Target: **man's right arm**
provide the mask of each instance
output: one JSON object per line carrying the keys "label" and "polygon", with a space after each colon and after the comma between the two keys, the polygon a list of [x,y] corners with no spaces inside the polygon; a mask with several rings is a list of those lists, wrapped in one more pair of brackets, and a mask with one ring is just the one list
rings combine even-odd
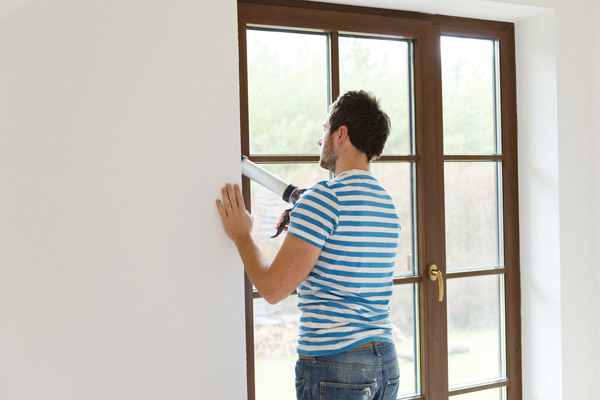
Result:
{"label": "man's right arm", "polygon": [[260,251],[252,239],[235,243],[241,258],[248,276],[263,298],[270,304],[275,304],[283,300],[292,293],[309,274],[318,260],[321,249],[295,236],[287,234],[281,247],[271,264],[266,263]]}

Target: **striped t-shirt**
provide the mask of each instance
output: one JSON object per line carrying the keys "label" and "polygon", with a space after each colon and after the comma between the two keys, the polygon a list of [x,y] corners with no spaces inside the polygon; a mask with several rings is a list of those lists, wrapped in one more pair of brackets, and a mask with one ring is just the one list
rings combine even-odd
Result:
{"label": "striped t-shirt", "polygon": [[351,170],[342,173],[332,180],[319,182],[304,193],[291,212],[288,233],[300,238],[322,249],[318,260],[308,277],[298,286],[298,305],[301,312],[297,353],[308,356],[314,356],[340,353],[370,341],[392,342],[392,327],[389,304],[392,294],[392,281],[400,228],[398,217],[392,198],[371,173],[363,170]]}

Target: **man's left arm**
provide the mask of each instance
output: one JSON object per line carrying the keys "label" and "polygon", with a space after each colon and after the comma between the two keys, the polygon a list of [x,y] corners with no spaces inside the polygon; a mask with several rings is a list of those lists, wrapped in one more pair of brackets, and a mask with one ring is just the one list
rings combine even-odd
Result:
{"label": "man's left arm", "polygon": [[259,292],[267,302],[274,304],[286,298],[308,276],[318,259],[321,249],[295,236],[288,234],[274,260],[270,264],[266,259],[256,244],[251,234],[253,222],[252,216],[246,210],[239,185],[232,186],[228,184],[222,191],[223,201],[217,199],[217,205],[225,231],[237,248],[248,276]]}

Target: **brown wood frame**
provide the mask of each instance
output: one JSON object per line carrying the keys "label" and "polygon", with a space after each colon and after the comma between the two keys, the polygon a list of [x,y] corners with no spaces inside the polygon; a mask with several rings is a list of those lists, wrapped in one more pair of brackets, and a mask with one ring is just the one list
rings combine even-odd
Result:
{"label": "brown wood frame", "polygon": [[[249,154],[249,136],[246,49],[246,26],[282,27],[322,31],[331,33],[332,95],[334,99],[339,95],[338,32],[347,32],[409,38],[414,42],[414,90],[416,142],[417,153],[413,155],[383,156],[379,161],[414,162],[417,170],[418,275],[393,279],[395,284],[420,283],[421,347],[421,394],[409,399],[446,399],[450,396],[506,386],[509,400],[522,399],[521,364],[520,273],[519,253],[516,93],[514,25],[510,23],[361,7],[292,0],[238,0],[238,25],[240,81],[241,150],[255,162],[317,162],[319,157],[315,155],[293,155],[277,156]],[[443,143],[440,38],[441,34],[497,39],[500,47],[502,153],[490,155],[443,155]],[[505,275],[505,299],[507,376],[472,386],[466,386],[448,391],[447,363],[439,360],[447,355],[446,325],[446,300],[440,303],[437,298],[437,283],[427,280],[427,266],[434,262],[447,279],[487,275]],[[498,268],[452,271],[446,275],[444,195],[444,161],[500,161],[503,167],[504,265]],[[252,283],[245,277],[246,307],[248,400],[255,400],[253,316],[253,299],[261,296],[252,292]],[[250,207],[249,182],[244,176],[242,183],[246,204]]]}

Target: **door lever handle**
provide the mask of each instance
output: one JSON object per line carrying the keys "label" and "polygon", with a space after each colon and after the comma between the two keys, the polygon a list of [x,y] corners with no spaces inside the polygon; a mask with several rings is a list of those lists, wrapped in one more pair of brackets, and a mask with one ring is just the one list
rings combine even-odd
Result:
{"label": "door lever handle", "polygon": [[438,281],[438,290],[439,288],[438,297],[438,301],[442,303],[444,296],[444,290],[443,275],[441,271],[439,271],[436,264],[430,264],[429,267],[428,271],[428,276],[431,281]]}

